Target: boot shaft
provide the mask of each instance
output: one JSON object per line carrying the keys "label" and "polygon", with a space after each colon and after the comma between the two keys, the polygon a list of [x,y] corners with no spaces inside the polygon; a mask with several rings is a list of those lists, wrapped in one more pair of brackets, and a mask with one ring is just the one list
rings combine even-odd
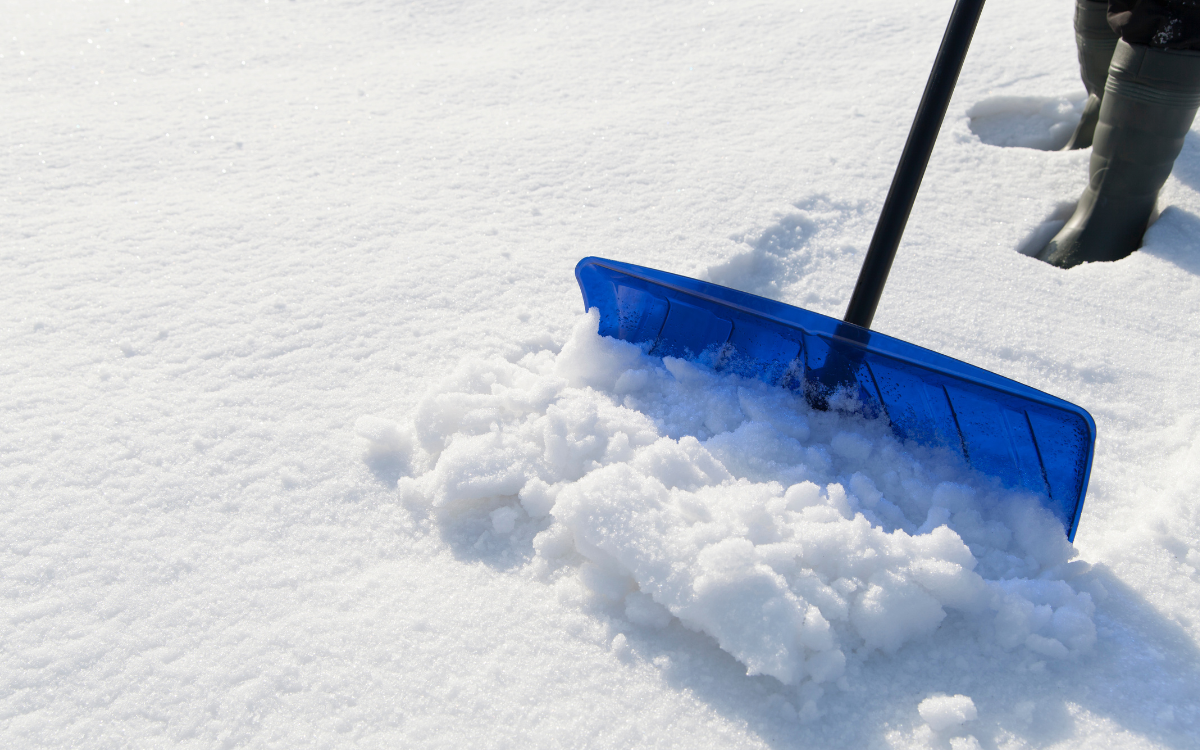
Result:
{"label": "boot shaft", "polygon": [[1076,0],[1074,23],[1081,77],[1089,94],[1099,98],[1103,97],[1110,62],[1119,37],[1109,26],[1107,18],[1107,2],[1103,0]]}
{"label": "boot shaft", "polygon": [[1157,193],[1169,175],[1200,105],[1200,53],[1154,49],[1121,41],[1114,52],[1094,138],[1090,172],[1094,177],[1100,170],[1121,167],[1107,179],[1120,181],[1110,187],[1120,192],[1132,194]]}

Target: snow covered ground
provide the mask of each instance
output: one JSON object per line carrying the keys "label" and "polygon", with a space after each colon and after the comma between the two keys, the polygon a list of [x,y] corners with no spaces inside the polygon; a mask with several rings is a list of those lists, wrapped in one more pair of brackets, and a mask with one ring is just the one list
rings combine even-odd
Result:
{"label": "snow covered ground", "polygon": [[596,254],[700,277],[837,316],[844,308],[952,2],[727,2],[228,2],[6,0],[0,52],[0,138],[0,737],[5,746],[158,746],[1076,748],[1192,748],[1200,731],[1200,285],[1200,138],[1189,136],[1142,250],[1123,261],[1061,271],[1024,256],[1060,223],[1085,180],[1087,153],[1057,153],[1082,105],[1068,0],[992,3],[986,8],[875,323],[878,329],[1080,403],[1099,425],[1095,469],[1074,550],[1067,547],[1017,498],[996,518],[974,504],[997,488],[852,416],[816,413],[783,393],[598,339],[571,274],[578,258]]}

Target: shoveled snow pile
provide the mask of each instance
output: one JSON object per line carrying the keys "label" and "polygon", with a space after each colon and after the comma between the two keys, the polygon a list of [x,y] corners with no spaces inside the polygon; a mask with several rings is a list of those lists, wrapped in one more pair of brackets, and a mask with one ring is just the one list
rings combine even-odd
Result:
{"label": "shoveled snow pile", "polygon": [[585,586],[639,627],[661,629],[673,622],[709,634],[753,674],[771,675],[788,686],[840,680],[850,660],[866,660],[874,650],[892,653],[910,641],[932,635],[947,618],[962,618],[984,648],[1028,649],[1043,657],[1068,658],[1091,649],[1096,640],[1092,598],[1066,581],[1085,570],[1058,524],[1031,496],[1012,493],[936,451],[896,441],[884,423],[847,412],[813,412],[798,394],[675,359],[650,357],[641,348],[597,335],[597,314],[582,316],[560,353],[539,350],[514,363],[500,359],[468,363],[420,403],[411,425],[398,426],[371,417],[359,420],[359,433],[371,441],[370,460],[391,460],[400,470],[399,491],[413,504],[425,504],[444,517],[491,516],[487,537],[534,534],[531,567],[544,576],[577,572]]}

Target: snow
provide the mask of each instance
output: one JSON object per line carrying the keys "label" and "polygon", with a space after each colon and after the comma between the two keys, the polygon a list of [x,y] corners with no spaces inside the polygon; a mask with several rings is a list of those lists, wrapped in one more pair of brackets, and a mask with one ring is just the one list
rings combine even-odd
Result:
{"label": "snow", "polygon": [[971,698],[963,695],[948,696],[944,695],[936,695],[922,701],[918,707],[919,714],[935,732],[942,732],[947,729],[956,728],[969,721],[975,720],[978,716],[978,712]]}
{"label": "snow", "polygon": [[844,309],[951,3],[652,3],[116,2],[44,4],[13,0],[5,11],[0,236],[0,738],[11,747],[83,745],[522,747],[1186,748],[1194,745],[1200,706],[1200,388],[1193,373],[1200,340],[1200,151],[1190,134],[1141,251],[1123,261],[1060,271],[1023,256],[1054,231],[1085,182],[1087,154],[1055,152],[1082,104],[1068,2],[987,5],[875,322],[878,330],[998,372],[1087,407],[1100,428],[1095,465],[1076,545],[1068,545],[1033,504],[855,414],[815,413],[785,393],[598,338],[570,273],[579,257],[596,254],[693,275],[836,316]]}
{"label": "snow", "polygon": [[953,609],[986,647],[1023,648],[1042,656],[1061,659],[1089,653],[1096,642],[1093,598],[1062,580],[1085,572],[1055,519],[1032,498],[1006,492],[937,451],[917,458],[880,423],[836,412],[815,412],[796,394],[752,380],[717,374],[681,359],[648,357],[638,346],[597,336],[598,313],[582,315],[559,355],[543,349],[518,360],[470,361],[418,405],[415,426],[373,428],[368,458],[385,453],[415,431],[422,449],[397,458],[420,469],[400,480],[399,492],[415,505],[431,504],[452,524],[475,506],[489,507],[495,536],[481,535],[475,546],[497,543],[526,516],[535,554],[531,567],[544,577],[573,552],[584,587],[637,624],[665,627],[673,614],[684,627],[708,634],[753,675],[768,674],[786,686],[836,681],[844,675],[848,657],[863,661],[873,650],[893,654],[910,641],[931,635]]}

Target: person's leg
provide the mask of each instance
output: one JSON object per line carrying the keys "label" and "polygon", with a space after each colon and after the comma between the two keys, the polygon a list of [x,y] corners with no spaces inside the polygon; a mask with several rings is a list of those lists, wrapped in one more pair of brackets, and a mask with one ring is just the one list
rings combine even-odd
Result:
{"label": "person's leg", "polygon": [[1108,0],[1076,0],[1074,26],[1081,77],[1088,93],[1088,97],[1080,122],[1063,150],[1088,148],[1092,145],[1093,135],[1098,118],[1109,66],[1119,36],[1108,24]]}
{"label": "person's leg", "polygon": [[1132,45],[1123,39],[1118,43],[1111,64],[1096,128],[1090,165],[1090,182],[1080,198],[1073,216],[1037,257],[1052,264],[1066,268],[1086,262],[1118,260],[1137,250],[1154,208],[1157,194],[1169,175],[1200,105],[1200,51],[1158,49],[1143,45]]}

